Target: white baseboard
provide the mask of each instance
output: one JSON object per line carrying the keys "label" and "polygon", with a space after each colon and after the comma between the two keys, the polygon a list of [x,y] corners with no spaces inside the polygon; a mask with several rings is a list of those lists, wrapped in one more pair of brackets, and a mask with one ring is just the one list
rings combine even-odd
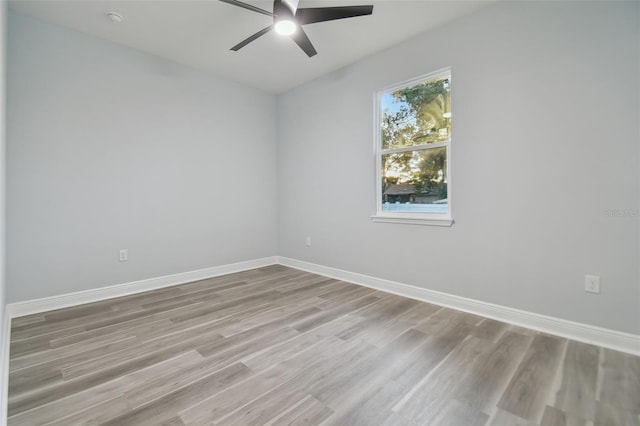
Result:
{"label": "white baseboard", "polygon": [[[640,356],[640,336],[502,306],[370,276],[320,265],[285,257],[274,256],[149,279],[39,299],[7,304],[6,315],[8,319],[127,295],[243,271],[278,264],[360,285],[390,293],[471,313],[535,330]],[[7,319],[5,326],[7,334],[10,321]]]}
{"label": "white baseboard", "polygon": [[508,323],[574,340],[596,345],[640,356],[640,336],[534,313],[462,297],[356,273],[284,257],[277,257],[278,264],[364,286],[410,298],[475,314]]}
{"label": "white baseboard", "polygon": [[94,302],[103,300],[190,282],[272,265],[277,263],[277,257],[273,256],[230,264],[148,279],[60,295],[14,303],[7,304],[6,309],[8,318],[12,318],[44,312],[82,304]]}

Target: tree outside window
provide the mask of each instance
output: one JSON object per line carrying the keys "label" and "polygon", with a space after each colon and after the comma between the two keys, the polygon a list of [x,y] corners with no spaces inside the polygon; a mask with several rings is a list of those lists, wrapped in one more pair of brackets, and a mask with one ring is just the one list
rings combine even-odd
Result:
{"label": "tree outside window", "polygon": [[449,187],[449,149],[451,141],[451,69],[445,69],[379,92],[377,96],[377,113],[379,128],[377,144],[378,176],[378,208],[377,214],[382,216],[407,215],[417,218],[450,218]]}

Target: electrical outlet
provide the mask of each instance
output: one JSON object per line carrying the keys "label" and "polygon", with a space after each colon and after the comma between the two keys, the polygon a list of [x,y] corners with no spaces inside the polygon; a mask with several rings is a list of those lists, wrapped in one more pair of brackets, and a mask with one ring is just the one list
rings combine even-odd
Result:
{"label": "electrical outlet", "polygon": [[585,278],[585,292],[587,292],[599,294],[600,292],[600,277],[598,276],[590,275],[586,275]]}
{"label": "electrical outlet", "polygon": [[119,261],[121,262],[128,261],[128,250],[126,249],[120,249],[119,252]]}
{"label": "electrical outlet", "polygon": [[307,236],[305,240],[305,245],[306,247],[310,247],[311,245],[311,237],[309,236]]}

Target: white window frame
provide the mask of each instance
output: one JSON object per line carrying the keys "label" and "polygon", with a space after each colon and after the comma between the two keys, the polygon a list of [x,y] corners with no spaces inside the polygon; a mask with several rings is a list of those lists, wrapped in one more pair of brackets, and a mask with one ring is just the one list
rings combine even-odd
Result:
{"label": "white window frame", "polygon": [[[381,100],[382,96],[391,92],[422,83],[426,80],[436,79],[447,75],[451,86],[451,68],[447,67],[379,90],[375,93],[374,120],[374,148],[376,188],[375,194],[376,206],[375,214],[370,217],[376,222],[411,224],[439,226],[449,226],[453,225],[452,206],[452,189],[451,172],[452,168],[451,153],[451,131],[447,141],[415,147],[415,146],[386,150],[382,150],[382,131],[381,127],[382,119]],[[446,147],[447,164],[446,171],[448,213],[391,212],[382,210],[382,155],[401,152],[426,150]]]}

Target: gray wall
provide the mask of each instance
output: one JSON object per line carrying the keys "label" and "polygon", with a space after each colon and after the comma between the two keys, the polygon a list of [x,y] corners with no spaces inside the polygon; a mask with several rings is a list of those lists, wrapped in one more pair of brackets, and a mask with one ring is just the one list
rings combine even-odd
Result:
{"label": "gray wall", "polygon": [[[639,3],[607,2],[508,2],[488,8],[286,93],[278,98],[279,148],[279,254],[285,256],[480,300],[628,332],[640,333],[639,304],[639,95]],[[371,222],[370,217],[374,210],[373,93],[378,89],[447,66],[452,66],[453,107],[452,152],[453,217],[456,223],[449,228]],[[601,275],[602,294],[598,295],[584,293],[584,274]],[[609,209],[626,210],[635,217],[606,217]],[[313,246],[305,248],[306,235],[312,236]]]}
{"label": "gray wall", "polygon": [[[10,12],[8,48],[8,276],[8,302],[15,302],[275,255],[277,242],[275,97],[270,95],[136,51]],[[129,262],[118,263],[118,249],[129,249]]]}
{"label": "gray wall", "polygon": [[5,159],[6,139],[6,99],[5,95],[6,87],[6,10],[7,4],[5,0],[0,0],[0,349],[1,353],[0,358],[0,398],[0,419],[6,418],[6,394],[8,386],[4,378],[7,372],[5,366],[8,366],[8,360],[4,358],[9,354],[5,347],[8,343],[8,337],[5,333],[6,288],[5,269],[5,174],[6,163]]}
{"label": "gray wall", "polygon": [[[8,302],[14,302],[165,275],[277,254],[494,303],[629,332],[639,333],[639,216],[610,218],[604,212],[615,209],[638,213],[640,192],[638,3],[539,3],[509,2],[486,9],[279,96],[276,108],[273,96],[110,43],[16,14],[9,15],[8,172]],[[446,66],[452,66],[454,129],[452,168],[454,226],[450,228],[374,223],[369,220],[374,208],[373,131],[373,94],[376,89]],[[585,294],[583,288],[584,274],[602,275],[602,295]],[[119,264],[116,251],[128,247],[131,260]],[[312,236],[312,247],[304,247],[305,236]]]}

